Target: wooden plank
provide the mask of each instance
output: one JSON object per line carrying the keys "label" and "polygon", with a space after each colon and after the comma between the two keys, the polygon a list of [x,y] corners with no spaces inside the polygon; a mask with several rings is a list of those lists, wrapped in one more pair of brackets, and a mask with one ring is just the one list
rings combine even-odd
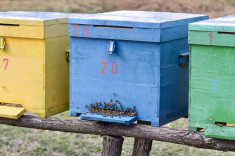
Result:
{"label": "wooden plank", "polygon": [[205,133],[204,133],[206,137],[211,138],[226,139],[231,140],[235,140],[234,127],[222,126],[212,125],[210,126],[206,129]]}
{"label": "wooden plank", "polygon": [[189,30],[207,31],[214,31],[231,32],[235,32],[235,15],[228,15],[230,16],[226,16],[212,19],[208,20],[205,20],[200,22],[196,22],[192,24],[189,25]]}
{"label": "wooden plank", "polygon": [[118,136],[122,136],[148,139],[161,141],[168,142],[190,146],[199,148],[208,149],[212,149],[224,151],[235,151],[234,141],[229,140],[213,139],[204,137],[203,132],[192,132],[185,130],[181,130],[164,127],[151,127],[153,126],[134,124],[129,126],[125,125],[115,124],[111,123],[97,122],[74,119],[76,120],[64,120],[56,118],[39,118],[31,116],[23,116],[16,120],[12,119],[0,118],[0,123],[3,124],[14,126],[40,129],[56,131],[77,133],[90,134],[101,135]]}
{"label": "wooden plank", "polygon": [[193,44],[204,45],[222,46],[235,47],[234,43],[235,41],[235,34],[231,34],[220,33],[217,31],[195,31],[190,30],[189,33],[189,44]]}
{"label": "wooden plank", "polygon": [[10,118],[13,119],[17,119],[24,113],[25,109],[23,108],[16,107],[10,106],[0,106],[0,117]]}
{"label": "wooden plank", "polygon": [[132,27],[147,28],[163,28],[177,26],[182,25],[186,25],[189,23],[202,20],[208,19],[207,15],[196,14],[180,13],[161,12],[145,11],[116,11],[114,12],[109,12],[101,14],[87,16],[84,18],[80,18],[72,17],[74,18],[69,18],[69,23],[91,24],[100,25],[122,26]]}
{"label": "wooden plank", "polygon": [[130,125],[136,121],[137,119],[137,117],[136,116],[132,117],[126,116],[127,117],[119,116],[121,117],[117,116],[113,116],[113,117],[108,116],[104,117],[101,115],[94,114],[88,113],[87,114],[83,114],[79,117],[83,120],[98,121],[108,122],[117,123],[121,124]]}

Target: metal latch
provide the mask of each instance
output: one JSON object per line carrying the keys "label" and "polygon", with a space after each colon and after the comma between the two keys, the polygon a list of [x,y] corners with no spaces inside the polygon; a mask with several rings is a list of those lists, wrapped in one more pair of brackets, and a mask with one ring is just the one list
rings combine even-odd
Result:
{"label": "metal latch", "polygon": [[65,52],[67,57],[67,61],[69,61],[69,57],[70,49],[68,48],[66,48]]}
{"label": "metal latch", "polygon": [[179,54],[179,65],[184,66],[189,64],[189,52],[187,52]]}
{"label": "metal latch", "polygon": [[0,37],[0,50],[4,50],[5,46],[5,39],[2,37]]}
{"label": "metal latch", "polygon": [[107,51],[110,55],[111,54],[114,52],[115,48],[115,42],[114,41],[110,41],[109,46]]}

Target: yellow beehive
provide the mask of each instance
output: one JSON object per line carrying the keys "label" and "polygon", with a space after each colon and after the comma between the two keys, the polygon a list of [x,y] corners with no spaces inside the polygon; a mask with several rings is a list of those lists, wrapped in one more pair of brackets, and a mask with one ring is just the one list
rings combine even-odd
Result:
{"label": "yellow beehive", "polygon": [[68,110],[69,104],[69,63],[67,59],[66,50],[69,46],[69,43],[67,18],[61,14],[48,13],[44,14],[36,12],[2,12],[0,15],[0,104],[1,102],[0,111],[0,117],[17,118],[23,113],[22,107],[25,111],[35,113],[41,117],[47,117],[63,111]]}

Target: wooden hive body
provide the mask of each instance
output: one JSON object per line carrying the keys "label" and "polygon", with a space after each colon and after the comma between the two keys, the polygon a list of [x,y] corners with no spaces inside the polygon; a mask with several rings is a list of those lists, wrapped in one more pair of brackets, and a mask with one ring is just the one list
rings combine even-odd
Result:
{"label": "wooden hive body", "polygon": [[[187,24],[191,22],[209,18],[202,15],[165,13],[153,12],[131,11],[119,11],[101,14],[81,19],[69,18],[70,50],[70,116],[77,116],[89,109],[84,106],[97,102],[107,102],[111,99],[120,101],[124,108],[131,107],[135,104],[135,109],[137,113],[136,120],[150,121],[153,126],[160,126],[183,116],[187,116],[188,98],[188,67],[179,65],[179,54],[183,53],[188,51],[187,36]],[[115,117],[97,117],[97,115],[88,114],[80,116],[82,119],[103,121],[130,124],[135,121],[123,117],[119,118]],[[115,49],[111,55],[107,51],[114,42]]]}
{"label": "wooden hive body", "polygon": [[0,37],[4,40],[5,44],[4,48],[0,50],[0,98],[0,102],[4,104],[21,105],[27,112],[34,113],[41,117],[47,117],[60,112],[67,110],[69,105],[69,65],[65,51],[69,47],[69,43],[67,18],[62,16],[54,15],[50,13],[45,14],[36,12],[7,12],[3,13],[0,13]]}
{"label": "wooden hive body", "polygon": [[231,16],[227,16],[195,23],[189,26],[189,42],[191,46],[190,65],[190,90],[189,129],[195,131],[204,128],[206,129],[205,134],[207,137],[211,137],[225,139],[230,139],[235,140],[235,127],[230,126],[234,126],[235,120],[234,110],[235,105],[234,98],[235,96],[234,91],[235,85],[234,81],[235,67],[235,28],[235,15]]}

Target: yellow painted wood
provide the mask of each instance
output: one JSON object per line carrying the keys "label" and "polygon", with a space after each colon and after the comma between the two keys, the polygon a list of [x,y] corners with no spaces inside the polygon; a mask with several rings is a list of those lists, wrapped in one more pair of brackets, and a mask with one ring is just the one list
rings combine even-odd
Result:
{"label": "yellow painted wood", "polygon": [[[3,37],[5,41],[5,46],[4,50],[0,50],[0,102],[22,105],[26,112],[35,113],[41,117],[47,117],[69,109],[69,65],[65,51],[69,47],[68,26],[66,23],[48,25],[44,23],[44,26],[37,25],[39,26],[35,26],[23,25],[18,26],[4,25],[0,25],[0,37]],[[2,19],[0,17],[0,23],[2,23]]]}
{"label": "yellow painted wood", "polygon": [[[56,24],[61,23],[68,23],[68,19],[66,18],[58,18],[57,16],[57,19],[52,19],[45,20],[38,18],[38,19],[34,17],[35,18],[26,17],[24,18],[20,17],[23,19],[17,19],[17,17],[13,18],[8,18],[7,16],[5,17],[0,17],[0,20],[2,24],[16,24],[32,26],[43,26]],[[53,16],[51,17],[53,18]]]}
{"label": "yellow painted wood", "polygon": [[10,118],[14,119],[18,119],[24,112],[25,110],[26,109],[17,107],[5,106],[0,106],[0,117]]}
{"label": "yellow painted wood", "polygon": [[67,36],[62,36],[64,37],[49,38],[45,40],[46,46],[46,50],[47,52],[45,58],[46,58],[45,73],[46,77],[45,82],[46,89],[45,87],[46,95],[45,93],[46,99],[46,116],[49,116],[59,111],[63,111],[68,110],[69,106],[69,63],[67,60],[67,56],[65,50],[67,49],[64,47],[69,47],[69,37]]}
{"label": "yellow painted wood", "polygon": [[68,33],[68,24],[58,24],[54,25],[49,25],[44,27],[42,26],[30,26],[24,25],[14,26],[0,25],[0,37],[11,37],[30,38],[35,38],[41,39],[55,37],[62,36],[66,36]]}

